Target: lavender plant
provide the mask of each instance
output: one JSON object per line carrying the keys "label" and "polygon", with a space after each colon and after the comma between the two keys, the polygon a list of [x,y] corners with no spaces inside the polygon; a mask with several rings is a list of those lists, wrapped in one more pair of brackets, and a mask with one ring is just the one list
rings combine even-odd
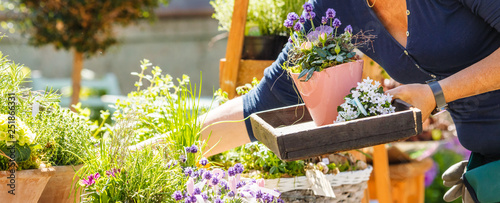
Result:
{"label": "lavender plant", "polygon": [[264,180],[262,179],[257,180],[253,179],[245,181],[239,178],[244,169],[242,164],[238,163],[228,169],[227,172],[221,169],[215,169],[211,170],[187,168],[184,169],[185,176],[187,176],[186,189],[177,191],[172,194],[172,198],[177,201],[181,201],[189,203],[205,202],[220,203],[225,202],[229,203],[244,202],[260,202],[264,203],[279,202],[284,202],[279,198],[280,194],[279,191],[264,188]]}

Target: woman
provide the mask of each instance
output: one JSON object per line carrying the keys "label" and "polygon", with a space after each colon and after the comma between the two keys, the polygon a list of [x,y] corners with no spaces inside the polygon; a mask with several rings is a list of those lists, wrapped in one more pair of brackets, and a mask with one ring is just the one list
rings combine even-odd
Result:
{"label": "woman", "polygon": [[[337,16],[342,22],[342,27],[351,24],[355,34],[361,30],[377,36],[372,46],[359,48],[360,50],[381,65],[392,78],[401,83],[406,84],[387,92],[403,100],[422,110],[422,118],[426,119],[437,106],[436,100],[441,108],[445,103],[456,125],[461,145],[484,158],[485,163],[500,159],[500,64],[500,1],[494,0],[425,0],[421,1],[385,0],[311,0],[316,14],[314,23],[319,25],[328,8],[334,8]],[[206,124],[224,120],[240,120],[254,112],[268,109],[297,104],[299,100],[288,77],[283,76],[283,70],[279,67],[287,58],[287,46],[274,64],[267,68],[259,86],[243,97],[234,99],[208,114]],[[221,141],[211,153],[217,153],[255,140],[249,119],[244,122],[214,125],[204,131],[204,139],[212,131],[209,146]],[[311,28],[311,24],[305,24],[306,31]],[[436,80],[430,85],[425,83],[432,80]]]}

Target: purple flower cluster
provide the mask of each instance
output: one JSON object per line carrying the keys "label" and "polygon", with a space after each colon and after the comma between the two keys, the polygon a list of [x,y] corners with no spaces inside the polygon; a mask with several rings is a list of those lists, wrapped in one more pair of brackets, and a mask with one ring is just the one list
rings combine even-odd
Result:
{"label": "purple flower cluster", "polygon": [[293,24],[294,22],[288,19],[285,20],[283,25],[288,28],[292,28],[293,26]]}
{"label": "purple flower cluster", "polygon": [[188,176],[188,180],[186,183],[186,189],[183,191],[175,191],[171,197],[177,202],[181,201],[185,203],[195,203],[201,199],[211,202],[218,203],[237,200],[257,198],[257,202],[268,202],[270,203],[283,202],[279,197],[281,193],[264,188],[264,179],[258,180],[240,181],[240,175],[244,170],[244,166],[240,163],[236,164],[228,170],[229,180],[223,179],[225,175],[225,171],[221,169],[206,170],[204,169],[196,170],[192,168],[184,168],[184,173]]}
{"label": "purple flower cluster", "polygon": [[121,172],[121,169],[118,169],[114,168],[108,171],[106,171],[106,175],[116,177],[115,173],[116,174]]}
{"label": "purple flower cluster", "polygon": [[312,12],[313,10],[313,5],[310,3],[306,2],[303,6],[305,12]]}
{"label": "purple flower cluster", "polygon": [[330,19],[333,19],[336,15],[336,11],[334,9],[330,8],[328,8],[326,12],[326,17]]}
{"label": "purple flower cluster", "polygon": [[194,144],[190,147],[185,147],[185,151],[188,153],[197,153],[198,151],[198,147]]}
{"label": "purple flower cluster", "polygon": [[97,172],[96,174],[90,175],[86,178],[88,179],[83,178],[81,181],[81,184],[86,185],[86,187],[90,186],[94,184],[95,184],[95,182],[100,176],[101,175]]}
{"label": "purple flower cluster", "polygon": [[299,19],[299,16],[294,12],[292,12],[287,15],[287,19],[291,21],[295,21]]}
{"label": "purple flower cluster", "polygon": [[332,26],[336,28],[340,27],[341,23],[341,21],[337,18],[336,17],[333,21],[333,22]]}
{"label": "purple flower cluster", "polygon": [[347,25],[345,29],[344,28],[344,32],[352,33],[353,31],[353,29],[351,25]]}
{"label": "purple flower cluster", "polygon": [[202,166],[206,166],[208,163],[208,162],[207,158],[203,157],[200,161],[200,163]]}

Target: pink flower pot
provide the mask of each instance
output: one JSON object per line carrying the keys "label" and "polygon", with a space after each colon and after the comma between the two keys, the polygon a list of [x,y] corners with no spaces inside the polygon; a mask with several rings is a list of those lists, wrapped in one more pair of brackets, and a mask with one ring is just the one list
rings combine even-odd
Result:
{"label": "pink flower pot", "polygon": [[306,82],[299,80],[305,80],[305,77],[298,79],[298,73],[291,73],[293,79],[304,102],[314,121],[317,126],[332,124],[338,115],[337,107],[344,102],[344,97],[350,93],[350,89],[357,86],[357,83],[361,81],[362,77],[363,64],[363,60],[356,60],[358,61],[343,64],[328,68],[320,72],[314,72],[312,77]]}
{"label": "pink flower pot", "polygon": [[37,203],[67,203],[80,202],[80,197],[81,191],[77,190],[76,186],[74,181],[79,181],[73,179],[75,175],[75,170],[79,170],[83,165],[76,166],[53,166],[55,172],[46,185]]}

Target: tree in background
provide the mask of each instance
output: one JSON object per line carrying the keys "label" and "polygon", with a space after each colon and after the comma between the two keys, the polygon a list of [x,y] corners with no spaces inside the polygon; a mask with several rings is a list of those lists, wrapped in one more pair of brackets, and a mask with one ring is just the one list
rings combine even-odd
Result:
{"label": "tree in background", "polygon": [[78,104],[81,78],[81,73],[84,57],[90,57],[98,53],[104,53],[109,47],[117,42],[113,29],[115,25],[125,26],[142,19],[155,19],[154,10],[160,3],[167,4],[169,0],[12,0],[7,2],[10,10],[14,10],[22,16],[21,18],[22,31],[29,35],[30,43],[35,46],[40,46],[48,44],[52,44],[58,49],[65,49],[74,53],[72,76],[72,89],[71,104]]}

